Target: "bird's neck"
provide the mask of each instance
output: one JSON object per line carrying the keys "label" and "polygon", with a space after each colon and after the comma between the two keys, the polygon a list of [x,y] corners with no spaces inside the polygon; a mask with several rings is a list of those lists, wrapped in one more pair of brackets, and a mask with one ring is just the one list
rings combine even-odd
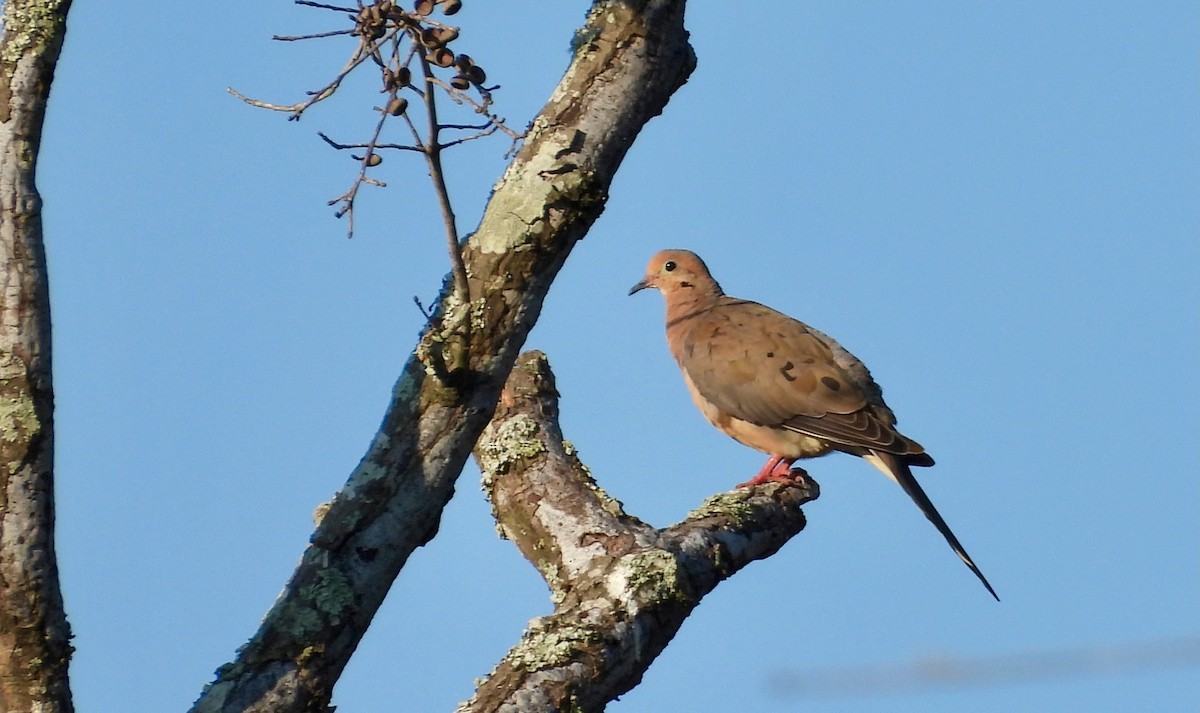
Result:
{"label": "bird's neck", "polygon": [[674,291],[666,301],[666,320],[669,329],[677,325],[681,325],[719,305],[724,296],[719,287],[713,289],[685,288]]}

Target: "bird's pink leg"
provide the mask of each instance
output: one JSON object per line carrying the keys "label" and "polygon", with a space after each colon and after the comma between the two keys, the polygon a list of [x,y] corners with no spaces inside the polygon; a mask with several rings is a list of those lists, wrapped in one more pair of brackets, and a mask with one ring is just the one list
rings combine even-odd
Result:
{"label": "bird's pink leg", "polygon": [[[739,488],[748,487],[770,482],[791,483],[795,481],[797,476],[793,474],[791,467],[797,458],[790,459],[779,455],[772,455],[760,470],[754,478],[738,485]],[[800,470],[801,475],[805,472]]]}

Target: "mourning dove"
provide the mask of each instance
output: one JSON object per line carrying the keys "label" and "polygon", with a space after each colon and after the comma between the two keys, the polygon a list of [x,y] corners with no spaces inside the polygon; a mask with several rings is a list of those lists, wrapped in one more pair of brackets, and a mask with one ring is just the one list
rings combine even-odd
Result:
{"label": "mourning dove", "polygon": [[804,473],[791,467],[796,460],[839,451],[864,458],[903,488],[994,598],[998,597],[910,472],[910,466],[931,466],[934,462],[921,445],[896,431],[894,414],[884,402],[881,391],[862,362],[827,335],[762,304],[726,296],[697,254],[683,250],[664,250],[652,257],[644,277],[628,294],[656,287],[665,299],[667,341],[695,403],[712,424],[741,443],[771,456],[756,477],[738,487],[747,487],[771,481],[788,482]]}

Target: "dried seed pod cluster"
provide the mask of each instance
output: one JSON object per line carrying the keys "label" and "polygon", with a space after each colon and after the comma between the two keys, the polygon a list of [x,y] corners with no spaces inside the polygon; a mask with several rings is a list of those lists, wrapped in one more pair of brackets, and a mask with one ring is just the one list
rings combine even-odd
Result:
{"label": "dried seed pod cluster", "polygon": [[394,97],[388,104],[387,109],[388,113],[393,116],[399,116],[405,113],[408,106],[408,100],[403,97]]}
{"label": "dried seed pod cluster", "polygon": [[408,15],[401,10],[390,0],[384,0],[380,2],[362,7],[354,18],[356,25],[351,34],[374,40],[379,39],[385,35],[390,23],[403,24],[409,21]]}
{"label": "dried seed pod cluster", "polygon": [[388,67],[384,67],[382,71],[384,85],[380,92],[394,92],[411,84],[412,77],[412,73],[411,69],[405,66],[394,70]]}
{"label": "dried seed pod cluster", "polygon": [[[444,15],[453,15],[462,8],[461,0],[416,0],[412,11],[407,12],[390,0],[381,0],[362,7],[353,17],[355,24],[352,34],[372,43],[392,33],[389,42],[393,50],[389,59],[385,61],[378,52],[384,43],[372,48],[382,75],[382,92],[391,95],[383,110],[391,116],[403,116],[407,111],[409,100],[398,95],[400,91],[412,85],[413,73],[408,64],[413,52],[420,52],[425,62],[437,68],[454,69],[455,73],[448,84],[455,91],[467,91],[473,85],[482,89],[487,74],[468,55],[456,53],[447,46],[459,37],[459,29],[426,18],[440,6]],[[404,61],[399,49],[400,43],[406,36],[413,45]]]}
{"label": "dried seed pod cluster", "polygon": [[[383,187],[387,184],[368,175],[368,170],[383,163],[382,150],[405,150],[424,154],[432,174],[440,169],[440,154],[445,149],[501,132],[513,139],[513,149],[525,136],[507,127],[503,118],[491,112],[493,87],[486,87],[487,74],[470,56],[456,52],[449,46],[459,38],[459,29],[433,16],[437,12],[449,17],[462,9],[462,0],[414,0],[410,10],[400,7],[395,0],[357,0],[351,8],[306,0],[296,0],[299,4],[334,12],[351,27],[301,36],[275,36],[280,41],[308,40],[348,35],[355,38],[353,51],[346,65],[325,86],[307,93],[307,99],[285,107],[252,99],[230,89],[234,95],[255,106],[289,113],[294,121],[312,106],[333,96],[352,72],[374,68],[381,75],[384,98],[372,136],[365,143],[343,144],[318,131],[320,138],[336,150],[367,149],[360,155],[350,155],[362,165],[349,190],[328,202],[337,206],[336,217],[348,217],[350,235],[354,233],[354,204],[360,188],[365,185]],[[443,92],[455,106],[481,117],[474,123],[439,118],[436,101]],[[390,117],[401,117],[400,134],[412,138],[399,143],[383,140],[382,135]],[[408,110],[413,99],[425,107],[425,126]],[[444,185],[436,177],[434,182],[444,196]],[[450,235],[452,245],[458,245],[457,236]]]}
{"label": "dried seed pod cluster", "polygon": [[[389,25],[404,28],[414,27],[420,30],[420,23],[427,16],[433,13],[437,5],[441,4],[443,13],[448,16],[456,13],[462,8],[461,0],[417,0],[413,12],[407,12],[390,0],[381,0],[372,4],[363,6],[353,18],[356,25],[351,34],[375,40],[383,37],[387,32]],[[453,33],[452,38],[440,40],[444,44],[458,34],[454,28],[443,27],[435,29],[430,27],[422,32],[433,30],[444,34]]]}
{"label": "dried seed pod cluster", "polygon": [[372,153],[366,156],[351,155],[351,158],[357,161],[363,161],[365,157],[366,165],[372,167],[380,165],[384,159],[378,153]]}
{"label": "dried seed pod cluster", "polygon": [[463,81],[463,86],[457,86],[452,80],[452,85],[460,89],[467,89],[467,83],[479,86],[483,84],[486,80],[487,76],[482,67],[478,66],[469,55],[463,54],[459,54],[455,60],[455,65],[458,69],[458,74],[454,79]]}
{"label": "dried seed pod cluster", "polygon": [[[446,16],[456,14],[462,7],[461,0],[416,0],[413,11],[407,12],[390,0],[382,0],[362,7],[354,17],[355,25],[352,34],[373,42],[386,36],[391,30],[399,30],[409,38],[426,62],[438,68],[453,68],[457,71],[448,84],[456,91],[466,91],[473,85],[481,88],[487,77],[486,72],[467,55],[456,53],[447,46],[459,37],[459,29],[425,19],[439,7]],[[387,108],[387,112],[397,115],[402,114],[404,105],[395,101],[396,91],[412,85],[412,72],[408,66],[397,67],[392,63],[398,59],[400,53],[394,53],[392,62],[380,62],[383,81],[382,91],[394,95]]]}
{"label": "dried seed pod cluster", "polygon": [[444,14],[448,16],[457,13],[461,8],[462,4],[460,0],[416,0],[414,8],[413,14],[420,16],[426,16],[433,13],[435,7],[439,4],[443,6],[442,10]]}

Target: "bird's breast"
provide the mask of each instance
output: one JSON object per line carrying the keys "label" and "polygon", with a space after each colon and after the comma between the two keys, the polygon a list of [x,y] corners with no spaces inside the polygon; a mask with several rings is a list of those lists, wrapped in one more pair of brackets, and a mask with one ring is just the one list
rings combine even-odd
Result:
{"label": "bird's breast", "polygon": [[793,459],[814,457],[826,454],[832,450],[832,444],[826,441],[785,429],[759,425],[736,418],[722,411],[700,394],[689,375],[684,370],[684,380],[695,404],[712,425],[744,445],[769,455],[778,455]]}

